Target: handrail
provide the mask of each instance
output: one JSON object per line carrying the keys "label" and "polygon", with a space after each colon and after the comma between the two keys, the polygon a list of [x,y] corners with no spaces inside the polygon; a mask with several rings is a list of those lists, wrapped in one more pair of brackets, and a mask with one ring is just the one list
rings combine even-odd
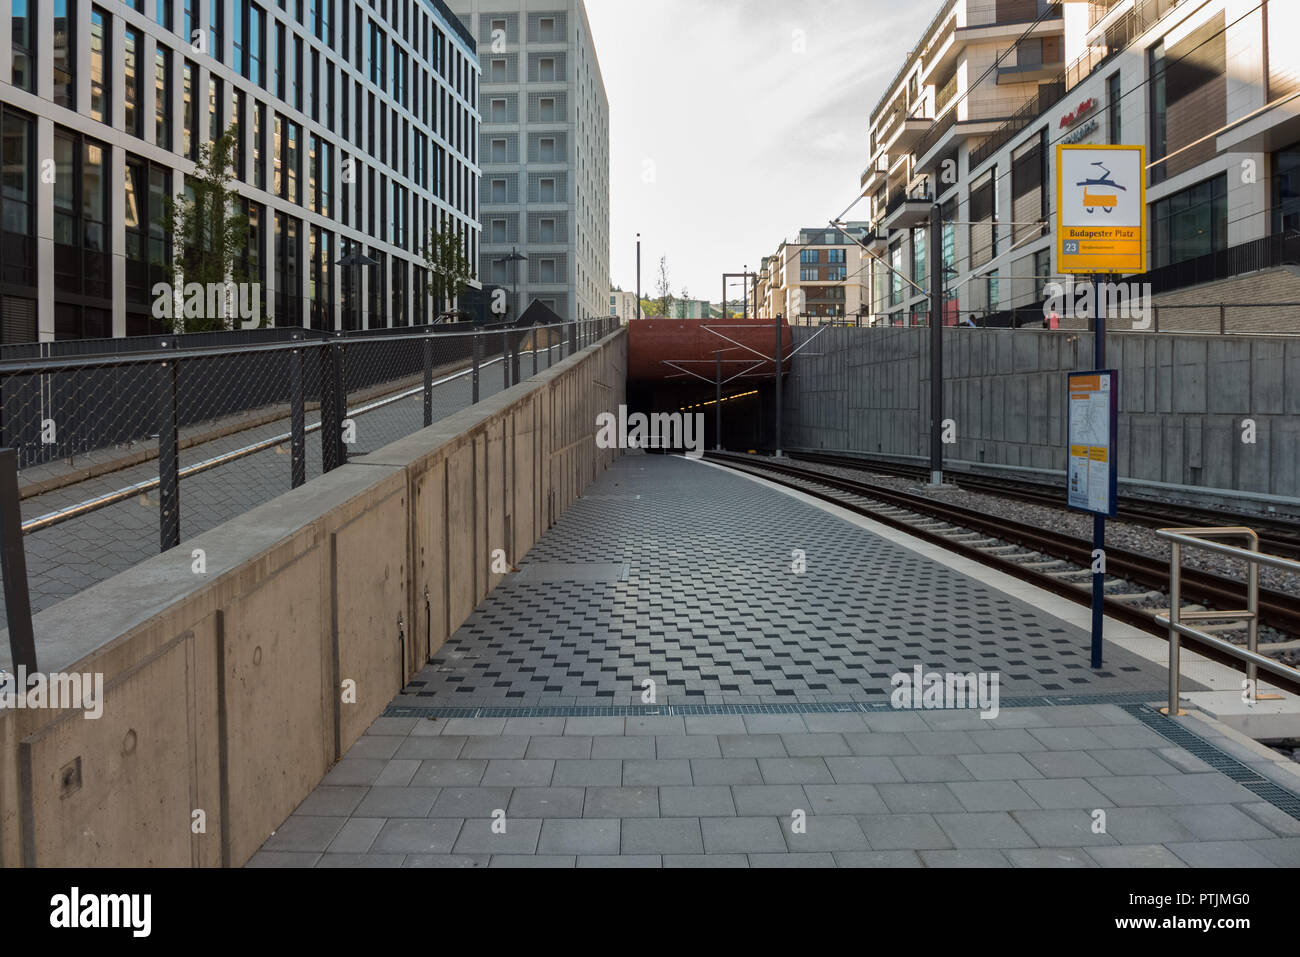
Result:
{"label": "handrail", "polygon": [[[1246,663],[1248,693],[1255,695],[1259,670],[1294,681],[1300,671],[1258,653],[1259,601],[1259,568],[1263,565],[1300,573],[1300,562],[1259,552],[1259,534],[1245,526],[1176,528],[1157,530],[1157,536],[1170,542],[1170,612],[1155,619],[1169,628],[1169,716],[1177,715],[1180,698],[1180,677],[1179,666],[1181,638],[1188,637]],[[1246,591],[1247,607],[1243,610],[1184,612],[1181,607],[1182,552],[1185,546],[1243,560],[1248,565]],[[1242,620],[1248,624],[1248,645],[1245,649],[1183,623],[1187,621],[1221,621]],[[1234,547],[1213,539],[1245,538],[1250,548]]]}

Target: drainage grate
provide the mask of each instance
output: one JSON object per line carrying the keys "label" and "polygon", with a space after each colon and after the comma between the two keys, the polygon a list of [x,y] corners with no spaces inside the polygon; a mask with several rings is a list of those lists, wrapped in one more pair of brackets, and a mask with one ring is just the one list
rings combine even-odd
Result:
{"label": "drainage grate", "polygon": [[1148,705],[1122,705],[1124,710],[1153,730],[1272,805],[1295,819],[1300,820],[1300,796],[1288,791],[1196,734]]}
{"label": "drainage grate", "polygon": [[[431,707],[392,705],[383,714],[390,718],[478,718],[603,717],[762,715],[858,713],[887,713],[895,710],[886,697],[878,701],[826,703],[741,704],[701,704],[557,706],[514,707],[489,705],[476,707]],[[999,703],[1002,710],[1022,708],[1076,706],[1106,704],[1121,706],[1142,704],[1159,699],[1163,691],[1065,696],[1034,696],[1005,699]]]}

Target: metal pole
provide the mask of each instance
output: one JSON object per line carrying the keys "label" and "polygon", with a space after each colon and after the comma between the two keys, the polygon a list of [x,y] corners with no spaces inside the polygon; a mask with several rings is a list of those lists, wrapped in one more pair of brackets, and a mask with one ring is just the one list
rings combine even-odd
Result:
{"label": "metal pole", "polygon": [[511,368],[508,329],[503,329],[502,334],[502,354],[503,384],[505,389],[511,388]]}
{"label": "metal pole", "polygon": [[[1252,560],[1248,566],[1248,603],[1247,608],[1250,615],[1248,627],[1248,648],[1253,654],[1258,652],[1259,619],[1258,595],[1259,587],[1259,565]],[[1253,661],[1247,663],[1247,677],[1253,694],[1258,698],[1258,665]],[[1260,549],[1258,538],[1252,536],[1249,541],[1251,550],[1258,553]]]}
{"label": "metal pole", "polygon": [[784,360],[784,349],[782,316],[778,314],[775,319],[776,339],[775,355],[776,365],[775,390],[775,458],[783,458],[782,441],[783,409],[782,379]]}
{"label": "metal pole", "polygon": [[[1100,566],[1102,570],[1094,573],[1092,587],[1092,637],[1091,664],[1094,670],[1103,667],[1104,645],[1105,564],[1103,560]],[[1106,369],[1106,316],[1101,277],[1095,276],[1093,280],[1094,292],[1094,324],[1095,368],[1100,371]],[[1105,556],[1106,518],[1102,515],[1094,515],[1093,544],[1093,554]],[[1177,702],[1176,697],[1171,706],[1176,712]],[[1111,436],[1112,448],[1116,437]]]}
{"label": "metal pole", "polygon": [[722,451],[722,366],[722,350],[717,350],[716,355],[716,385],[715,420],[716,442],[715,447],[716,451]]}
{"label": "metal pole", "polygon": [[160,551],[165,552],[179,546],[181,535],[180,523],[178,434],[177,415],[178,362],[164,362],[160,368],[159,471]]}
{"label": "metal pole", "polygon": [[[11,660],[15,669],[23,668],[28,675],[38,671],[23,536],[17,472],[17,450],[10,448],[0,449],[0,533],[4,537],[0,549],[0,571],[3,575],[3,584]],[[14,692],[24,692],[25,688],[15,687]]]}
{"label": "metal pole", "polygon": [[942,486],[944,479],[943,424],[944,406],[944,356],[943,341],[944,319],[944,299],[941,207],[936,203],[931,209],[929,235],[931,249],[930,266],[930,335],[931,419],[930,423],[931,441],[931,486]]}
{"label": "metal pole", "polygon": [[423,367],[424,376],[423,399],[424,427],[427,428],[433,425],[433,341],[431,337],[425,339],[423,345]]}
{"label": "metal pole", "polygon": [[472,404],[477,404],[480,400],[480,373],[482,349],[482,336],[477,330],[472,336]]}
{"label": "metal pole", "polygon": [[1170,600],[1171,604],[1169,616],[1170,625],[1168,637],[1169,651],[1169,674],[1168,678],[1169,696],[1168,716],[1173,717],[1179,713],[1180,691],[1180,635],[1176,627],[1180,622],[1181,588],[1181,543],[1171,541],[1170,578]]}
{"label": "metal pole", "polygon": [[291,487],[297,489],[306,483],[305,442],[305,408],[303,390],[303,357],[301,349],[293,349],[289,356],[289,376],[291,423]]}
{"label": "metal pole", "polygon": [[642,271],[641,262],[641,234],[637,233],[637,286],[636,290],[637,302],[636,317],[638,320],[642,319]]}

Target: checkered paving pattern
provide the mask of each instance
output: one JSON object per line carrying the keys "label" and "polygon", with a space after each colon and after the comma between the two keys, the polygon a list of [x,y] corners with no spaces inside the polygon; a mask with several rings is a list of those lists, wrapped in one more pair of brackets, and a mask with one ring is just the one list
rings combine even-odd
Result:
{"label": "checkered paving pattern", "polygon": [[[507,580],[488,598],[395,703],[417,706],[571,706],[641,704],[646,679],[655,681],[656,703],[799,703],[888,700],[893,675],[914,670],[998,674],[1003,697],[1149,692],[1165,684],[1160,669],[1114,648],[1105,671],[1090,671],[1087,634],[980,582],[745,478],[672,457],[631,456],[621,459],[528,555],[524,566],[627,565],[626,580],[579,581]],[[806,557],[806,573],[792,571],[798,551]]]}

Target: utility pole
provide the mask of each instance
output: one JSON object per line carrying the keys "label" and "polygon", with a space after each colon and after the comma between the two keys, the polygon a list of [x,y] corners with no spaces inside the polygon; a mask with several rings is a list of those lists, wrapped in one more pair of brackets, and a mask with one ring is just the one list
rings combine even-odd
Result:
{"label": "utility pole", "polygon": [[944,318],[944,287],[941,208],[936,202],[931,209],[929,234],[930,250],[930,306],[931,450],[931,486],[942,486],[944,460],[943,445],[944,367],[943,344]]}
{"label": "utility pole", "polygon": [[[1104,636],[1105,561],[1095,566],[1092,584],[1092,633],[1091,666],[1095,670],[1103,667]],[[1107,369],[1106,327],[1107,321],[1103,288],[1103,278],[1099,275],[1093,275],[1095,368],[1099,371]],[[1094,513],[1093,546],[1093,555],[1105,555],[1106,527],[1106,516]],[[1170,701],[1171,716],[1177,711],[1178,700],[1174,698]],[[1117,437],[1112,435],[1110,439],[1113,447]]]}
{"label": "utility pole", "polygon": [[636,316],[638,320],[642,319],[642,286],[641,257],[641,234],[637,233],[637,284],[636,295],[637,299]]}
{"label": "utility pole", "polygon": [[775,396],[775,458],[783,458],[782,441],[783,408],[782,379],[784,359],[783,324],[783,318],[779,313],[775,319],[776,342],[774,354],[776,361]]}

